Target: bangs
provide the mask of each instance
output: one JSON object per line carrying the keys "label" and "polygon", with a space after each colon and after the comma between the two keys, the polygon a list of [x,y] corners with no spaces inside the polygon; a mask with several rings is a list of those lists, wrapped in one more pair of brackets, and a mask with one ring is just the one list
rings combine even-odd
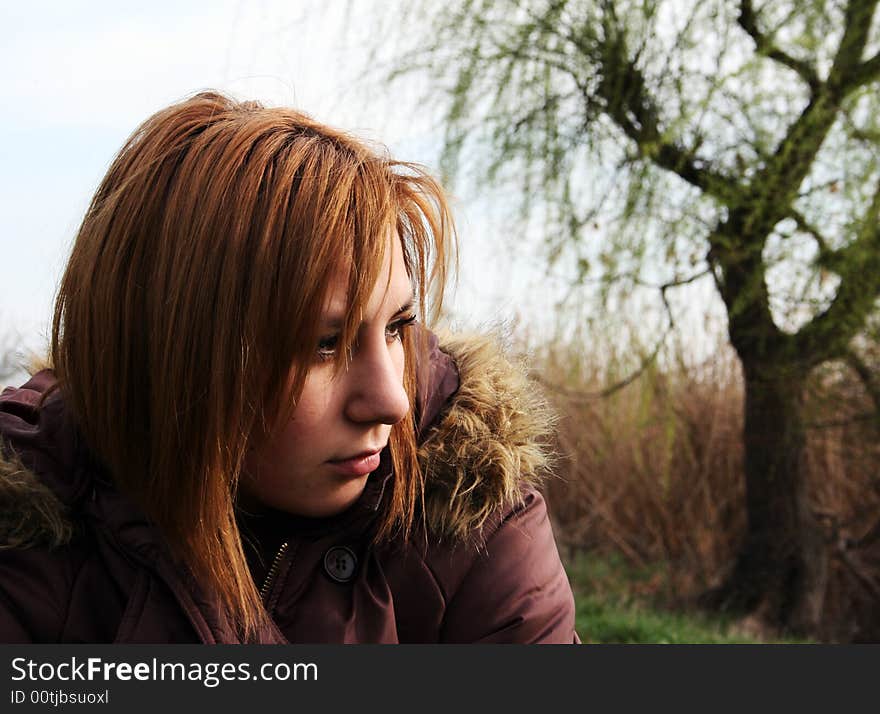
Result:
{"label": "bangs", "polygon": [[[411,281],[415,311],[426,320],[434,320],[442,302],[449,259],[436,236],[449,234],[451,227],[445,213],[442,190],[419,166],[390,160],[380,156],[368,156],[361,162],[320,201],[314,203],[317,214],[314,218],[328,250],[317,253],[313,264],[315,293],[307,302],[318,307],[317,316],[323,311],[333,276],[342,273],[347,287],[345,313],[339,336],[339,348],[334,357],[336,371],[344,370],[356,341],[367,303],[378,279],[391,239],[400,239],[405,270]],[[299,331],[302,339],[298,345],[296,363],[307,366],[319,334],[319,324],[315,319],[312,330]]]}
{"label": "bangs", "polygon": [[[397,205],[393,182],[384,161],[371,157],[357,167],[348,198],[346,212],[350,225],[346,226],[346,236],[339,242],[344,248],[335,258],[336,262],[335,269],[348,273],[346,279],[347,288],[345,315],[339,337],[340,350],[335,355],[337,371],[346,368],[370,296],[376,283],[393,235]],[[324,281],[326,299],[326,287],[329,281]]]}

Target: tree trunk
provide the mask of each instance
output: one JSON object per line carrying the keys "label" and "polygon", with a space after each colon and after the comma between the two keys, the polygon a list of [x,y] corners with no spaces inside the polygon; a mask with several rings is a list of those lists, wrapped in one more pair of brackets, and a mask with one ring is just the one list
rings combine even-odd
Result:
{"label": "tree trunk", "polygon": [[827,560],[823,537],[809,506],[804,467],[806,442],[802,406],[807,374],[801,368],[760,370],[743,359],[745,378],[744,430],[747,533],[734,567],[726,582],[706,597],[707,604],[729,611],[756,614],[767,623],[793,633],[815,633],[819,625],[826,583]]}

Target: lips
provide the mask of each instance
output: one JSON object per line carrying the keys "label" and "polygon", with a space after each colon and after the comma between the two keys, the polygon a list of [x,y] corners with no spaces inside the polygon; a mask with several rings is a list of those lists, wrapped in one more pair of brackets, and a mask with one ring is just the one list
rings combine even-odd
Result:
{"label": "lips", "polygon": [[363,452],[354,456],[338,460],[331,460],[327,462],[335,471],[347,476],[358,477],[367,475],[378,468],[380,461],[381,453],[381,449],[373,451]]}

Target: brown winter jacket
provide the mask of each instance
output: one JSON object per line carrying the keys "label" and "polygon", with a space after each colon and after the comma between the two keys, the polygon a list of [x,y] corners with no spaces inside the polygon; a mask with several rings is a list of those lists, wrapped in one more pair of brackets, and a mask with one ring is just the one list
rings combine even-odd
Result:
{"label": "brown winter jacket", "polygon": [[[544,447],[552,419],[526,379],[485,341],[453,340],[440,350],[432,337],[432,352],[420,371],[420,461],[427,477],[423,525],[409,541],[372,545],[369,531],[392,477],[386,453],[357,503],[346,512],[330,519],[302,519],[279,513],[241,516],[240,523],[252,572],[274,624],[260,635],[263,642],[321,643],[468,642],[575,643],[573,595],[558,555],[544,501],[536,489],[546,459]],[[42,371],[20,389],[6,389],[0,397],[0,541],[0,642],[184,642],[225,643],[237,641],[219,610],[169,554],[159,534],[132,502],[118,492],[81,444],[56,392],[39,408],[40,395],[55,381],[51,371]]]}

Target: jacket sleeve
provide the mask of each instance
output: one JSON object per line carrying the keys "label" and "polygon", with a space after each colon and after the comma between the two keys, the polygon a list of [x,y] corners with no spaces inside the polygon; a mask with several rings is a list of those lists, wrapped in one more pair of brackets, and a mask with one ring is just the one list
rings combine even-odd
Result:
{"label": "jacket sleeve", "polygon": [[537,491],[530,489],[524,495],[523,502],[509,512],[490,536],[448,602],[440,635],[441,642],[458,643],[545,643],[570,644],[579,642],[575,627],[575,611],[573,595],[567,576],[559,557],[544,499]]}

